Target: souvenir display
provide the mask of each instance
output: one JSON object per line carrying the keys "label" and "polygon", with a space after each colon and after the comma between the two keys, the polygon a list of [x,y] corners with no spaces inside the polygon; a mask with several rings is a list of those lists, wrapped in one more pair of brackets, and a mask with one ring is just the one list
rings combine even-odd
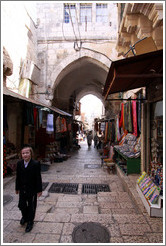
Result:
{"label": "souvenir display", "polygon": [[160,194],[161,188],[154,183],[154,179],[148,175],[146,174],[148,173],[144,172],[142,174],[137,181],[137,183],[145,198],[151,202],[151,203],[156,204],[158,203],[158,201]]}

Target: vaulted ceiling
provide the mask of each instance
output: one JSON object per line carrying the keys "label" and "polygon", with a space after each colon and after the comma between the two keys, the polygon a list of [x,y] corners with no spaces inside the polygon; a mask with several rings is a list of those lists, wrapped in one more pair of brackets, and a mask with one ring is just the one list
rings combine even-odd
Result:
{"label": "vaulted ceiling", "polygon": [[88,57],[83,57],[72,63],[65,68],[61,73],[61,79],[58,84],[55,88],[54,93],[54,98],[51,104],[55,105],[63,110],[72,111],[72,104],[74,100],[77,102],[84,96],[88,94],[92,94],[96,96],[103,101],[103,99],[104,99],[102,95],[106,79],[108,72],[108,68],[103,64],[96,60],[92,59]]}

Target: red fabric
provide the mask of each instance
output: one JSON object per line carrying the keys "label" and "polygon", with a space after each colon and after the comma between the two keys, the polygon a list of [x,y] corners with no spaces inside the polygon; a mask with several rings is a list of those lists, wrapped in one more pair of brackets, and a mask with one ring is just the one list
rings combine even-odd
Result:
{"label": "red fabric", "polygon": [[121,106],[121,115],[119,123],[119,127],[123,127],[124,121],[124,103],[122,103]]}
{"label": "red fabric", "polygon": [[105,141],[107,141],[108,131],[108,122],[106,122],[105,129]]}
{"label": "red fabric", "polygon": [[34,125],[36,128],[37,116],[37,108],[35,108],[33,109],[34,117]]}
{"label": "red fabric", "polygon": [[136,101],[132,101],[132,109],[133,123],[133,135],[137,136],[137,112]]}
{"label": "red fabric", "polygon": [[61,125],[62,127],[61,132],[66,132],[67,130],[66,119],[64,118],[63,117],[61,121]]}

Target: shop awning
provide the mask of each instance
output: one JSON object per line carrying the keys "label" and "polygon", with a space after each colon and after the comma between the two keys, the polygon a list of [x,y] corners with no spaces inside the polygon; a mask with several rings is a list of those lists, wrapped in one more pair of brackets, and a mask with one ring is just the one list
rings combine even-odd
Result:
{"label": "shop awning", "polygon": [[49,109],[61,115],[68,116],[72,116],[72,115],[55,107],[53,106],[49,106],[41,102],[36,101],[30,98],[27,98],[21,95],[10,90],[5,87],[3,87],[3,95],[4,95],[8,96],[13,97],[17,100],[21,100],[29,102],[35,104],[35,105],[44,107]]}
{"label": "shop awning", "polygon": [[115,61],[112,62],[111,65],[106,81],[103,93],[103,95],[107,100],[108,95],[120,92],[122,92],[134,89],[148,86],[154,79],[163,77],[163,50],[157,50],[159,51],[155,51],[127,58]]}

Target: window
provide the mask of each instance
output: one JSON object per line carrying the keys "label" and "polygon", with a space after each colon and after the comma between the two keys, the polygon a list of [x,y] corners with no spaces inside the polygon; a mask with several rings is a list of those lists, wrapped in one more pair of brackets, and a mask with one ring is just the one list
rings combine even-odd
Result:
{"label": "window", "polygon": [[92,5],[90,4],[80,4],[80,21],[81,23],[86,22],[91,22],[92,20]]}
{"label": "window", "polygon": [[108,22],[108,13],[107,4],[96,4],[96,22],[106,22],[104,23]]}
{"label": "window", "polygon": [[72,20],[72,22],[75,23],[76,17],[76,9],[75,4],[64,4],[64,22],[67,23],[71,22],[71,18]]}

